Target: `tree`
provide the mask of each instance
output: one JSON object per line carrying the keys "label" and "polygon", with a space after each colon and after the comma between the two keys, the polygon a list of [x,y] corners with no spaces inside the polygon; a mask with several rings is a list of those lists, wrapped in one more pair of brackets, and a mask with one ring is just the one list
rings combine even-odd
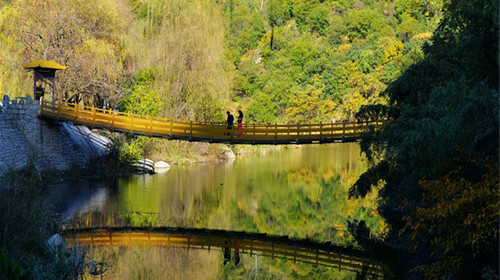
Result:
{"label": "tree", "polygon": [[267,5],[267,10],[268,20],[271,27],[271,35],[270,44],[269,46],[272,51],[274,48],[274,28],[280,26],[285,23],[286,20],[288,16],[287,13],[286,5],[286,1],[282,0],[268,0]]}
{"label": "tree", "polygon": [[[491,197],[498,194],[499,113],[498,102],[498,18],[494,10],[499,7],[496,1],[486,0],[462,1],[452,1],[446,8],[444,16],[432,39],[432,44],[425,47],[425,58],[411,67],[384,92],[389,98],[390,107],[382,108],[385,116],[395,120],[382,131],[372,132],[364,136],[361,145],[368,158],[371,167],[359,179],[351,190],[351,195],[364,196],[374,186],[382,186],[380,212],[392,228],[386,241],[406,249],[402,254],[403,264],[399,266],[400,278],[423,277],[438,279],[449,277],[460,279],[480,279],[486,270],[498,275],[498,200]],[[377,111],[381,112],[381,107],[371,107],[358,114],[358,118],[363,119]]]}
{"label": "tree", "polygon": [[[5,7],[2,11],[2,28],[7,36],[14,38],[18,47],[23,50],[21,59],[24,64],[35,59],[53,60],[69,67],[62,74],[57,82],[57,97],[73,102],[81,102],[102,106],[105,99],[111,101],[116,94],[125,72],[123,62],[127,55],[122,52],[119,40],[120,34],[126,30],[126,12],[120,8],[116,1],[94,1],[72,0],[68,1],[56,0],[39,1],[17,0],[11,5]],[[32,84],[24,84],[24,90],[31,88]]]}
{"label": "tree", "polygon": [[147,1],[148,8],[145,17],[138,21],[138,32],[131,47],[137,50],[137,56],[140,61],[139,70],[155,71],[154,79],[147,85],[150,91],[160,94],[164,103],[163,115],[173,118],[197,119],[206,121],[223,119],[222,112],[229,95],[230,83],[232,77],[225,59],[223,41],[224,35],[222,17],[215,4],[211,1],[191,2],[183,0],[166,1],[156,0]]}

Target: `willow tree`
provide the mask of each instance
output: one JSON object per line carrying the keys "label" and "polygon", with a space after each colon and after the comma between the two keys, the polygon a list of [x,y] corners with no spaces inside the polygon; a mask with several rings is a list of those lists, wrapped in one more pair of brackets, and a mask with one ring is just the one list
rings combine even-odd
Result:
{"label": "willow tree", "polygon": [[[4,60],[2,72],[13,77],[23,77],[22,69],[13,64],[25,63],[35,59],[53,60],[69,67],[58,79],[57,96],[68,101],[82,102],[101,106],[105,100],[113,101],[121,83],[124,72],[124,62],[127,57],[121,45],[120,38],[127,28],[126,11],[116,0],[54,0],[40,1],[18,0],[6,6],[1,10],[0,25],[2,30],[0,40],[9,44],[1,44],[0,51]],[[15,90],[29,92],[31,85],[28,80],[23,79]]]}
{"label": "willow tree", "polygon": [[210,120],[220,117],[229,95],[231,76],[227,70],[223,44],[224,36],[224,29],[221,15],[214,3],[210,1],[197,1],[175,0],[169,1],[151,0],[143,3],[138,12],[138,26],[135,41],[130,44],[132,51],[137,54],[137,68],[144,70],[151,70],[155,72],[148,86],[152,92],[159,93],[163,101],[163,113],[169,117]]}

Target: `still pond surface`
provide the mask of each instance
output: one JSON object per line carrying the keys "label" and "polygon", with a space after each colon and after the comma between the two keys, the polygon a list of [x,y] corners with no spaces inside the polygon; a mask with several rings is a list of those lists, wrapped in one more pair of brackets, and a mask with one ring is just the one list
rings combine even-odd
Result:
{"label": "still pond surface", "polygon": [[[356,245],[347,230],[347,222],[352,219],[364,220],[374,233],[384,233],[384,225],[376,211],[373,196],[362,200],[348,199],[348,189],[366,168],[357,143],[306,145],[299,148],[289,148],[261,154],[242,156],[230,161],[201,163],[193,165],[173,166],[166,173],[151,175],[137,175],[110,179],[106,181],[81,180],[76,182],[65,182],[55,187],[50,195],[60,213],[67,219],[78,219],[81,225],[102,225],[117,226],[126,224],[140,226],[165,226],[219,229],[283,235],[295,238],[306,238],[322,242],[328,241],[335,244]],[[89,259],[102,260],[111,265],[102,279],[353,279],[355,275],[349,272],[261,257],[242,256],[242,262],[236,266],[232,262],[224,266],[221,250],[201,251],[187,251],[183,249],[143,248],[90,248],[87,255]]]}

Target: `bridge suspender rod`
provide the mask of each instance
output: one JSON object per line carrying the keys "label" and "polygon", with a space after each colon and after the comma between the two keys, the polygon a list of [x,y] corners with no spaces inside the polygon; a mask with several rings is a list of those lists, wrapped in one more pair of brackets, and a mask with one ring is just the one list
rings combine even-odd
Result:
{"label": "bridge suspender rod", "polygon": [[275,254],[274,249],[274,242],[272,242],[272,259],[274,259],[274,252]]}
{"label": "bridge suspender rod", "polygon": [[256,133],[255,129],[256,131],[255,122],[253,125],[253,144],[255,144],[256,140]]}
{"label": "bridge suspender rod", "polygon": [[212,123],[210,123],[210,136],[211,134],[210,139],[211,143],[213,140],[213,130],[214,124]]}
{"label": "bridge suspender rod", "polygon": [[148,233],[148,249],[152,248],[151,247],[151,231],[149,228]]}
{"label": "bridge suspender rod", "polygon": [[296,262],[297,250],[296,245],[295,243],[293,247],[294,249],[294,253],[293,260],[295,264]]}
{"label": "bridge suspender rod", "polygon": [[322,129],[323,127],[322,122],[320,122],[320,143],[322,140]]}
{"label": "bridge suspender rod", "polygon": [[153,132],[153,118],[151,118],[150,121],[150,128],[149,132],[150,138],[152,136]]}
{"label": "bridge suspender rod", "polygon": [[277,123],[275,123],[275,132],[274,143],[276,146],[277,142],[278,128]]}
{"label": "bridge suspender rod", "polygon": [[346,122],[344,119],[343,124],[343,132],[342,134],[345,138],[346,130]]}
{"label": "bridge suspender rod", "polygon": [[128,241],[128,248],[132,247],[131,246],[131,231],[129,228],[128,233],[128,238],[129,236]]}
{"label": "bridge suspender rod", "polygon": [[75,115],[74,118],[76,122],[78,118],[78,104],[75,104]]}
{"label": "bridge suspender rod", "polygon": [[111,108],[109,108],[108,113],[109,111],[109,115],[111,116],[111,129],[114,130],[114,114]]}
{"label": "bridge suspender rod", "polygon": [[190,122],[190,131],[189,138],[191,141],[192,137],[192,132],[193,124],[191,120]]}
{"label": "bridge suspender rod", "polygon": [[59,101],[57,101],[58,107],[57,120],[59,120],[59,115],[61,111],[61,102]]}
{"label": "bridge suspender rod", "polygon": [[95,124],[96,109],[93,104],[91,108],[92,112],[92,117],[93,115],[92,120],[92,128],[94,128]]}

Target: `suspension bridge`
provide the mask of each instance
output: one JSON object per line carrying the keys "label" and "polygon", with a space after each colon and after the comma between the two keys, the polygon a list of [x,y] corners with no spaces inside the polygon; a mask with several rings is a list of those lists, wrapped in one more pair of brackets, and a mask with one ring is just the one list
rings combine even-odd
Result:
{"label": "suspension bridge", "polygon": [[252,144],[301,144],[318,143],[349,142],[356,141],[362,133],[371,128],[380,129],[386,121],[338,122],[311,124],[242,124],[240,129],[236,124],[229,128],[226,123],[214,122],[192,121],[157,117],[119,112],[109,109],[103,109],[60,101],[47,101],[42,98],[40,102],[40,116],[59,120],[68,121],[92,127],[105,128],[114,131],[126,132],[136,135],[143,135],[151,137],[158,137],[191,141],[201,141],[213,143]]}
{"label": "suspension bridge", "polygon": [[372,276],[383,277],[384,273],[383,263],[374,260],[361,250],[352,247],[333,245],[329,243],[320,243],[307,240],[292,239],[286,236],[274,236],[263,234],[233,231],[187,228],[159,227],[152,228],[124,226],[126,227],[92,227],[73,229],[65,229],[62,234],[67,245],[72,246],[80,245],[117,247],[149,247],[158,246],[168,248],[184,248],[188,250],[208,250],[229,248],[233,250],[237,248],[240,254],[261,256],[327,267],[335,269],[359,272],[363,271]]}

